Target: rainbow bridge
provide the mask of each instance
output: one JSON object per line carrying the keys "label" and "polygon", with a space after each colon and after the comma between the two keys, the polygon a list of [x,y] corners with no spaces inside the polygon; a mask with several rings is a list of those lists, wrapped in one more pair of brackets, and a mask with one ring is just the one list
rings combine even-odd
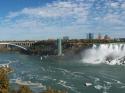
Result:
{"label": "rainbow bridge", "polygon": [[9,48],[9,46],[13,46],[24,50],[27,51],[29,47],[30,47],[37,41],[0,41],[0,49]]}

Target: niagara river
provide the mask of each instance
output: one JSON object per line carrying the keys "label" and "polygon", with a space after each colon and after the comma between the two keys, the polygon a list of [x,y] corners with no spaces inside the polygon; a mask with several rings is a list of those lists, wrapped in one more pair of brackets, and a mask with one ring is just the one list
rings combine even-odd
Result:
{"label": "niagara river", "polygon": [[18,85],[27,85],[33,89],[33,91],[41,91],[46,90],[46,88],[50,86],[55,89],[64,90],[69,92],[67,93],[125,93],[125,68],[124,64],[125,46],[124,44],[104,44],[100,45],[94,45],[90,48],[86,50],[82,53],[82,59],[77,59],[75,60],[71,58],[67,59],[57,59],[53,57],[49,57],[43,58],[41,61],[40,56],[32,55],[26,55],[14,52],[10,52],[0,53],[0,65],[9,64],[9,66],[13,68],[15,70],[10,74],[9,75],[10,83],[10,87],[14,88]]}

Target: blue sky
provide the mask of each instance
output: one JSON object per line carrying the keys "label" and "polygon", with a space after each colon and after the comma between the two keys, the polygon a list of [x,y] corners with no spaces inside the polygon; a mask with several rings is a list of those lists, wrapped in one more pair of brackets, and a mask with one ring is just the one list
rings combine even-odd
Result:
{"label": "blue sky", "polygon": [[65,36],[69,36],[71,38],[85,38],[86,34],[86,33],[91,32],[95,34],[101,33],[102,35],[107,34],[108,34],[113,37],[125,37],[125,0],[1,0],[0,7],[0,40],[29,40],[27,39],[34,40],[51,39]]}

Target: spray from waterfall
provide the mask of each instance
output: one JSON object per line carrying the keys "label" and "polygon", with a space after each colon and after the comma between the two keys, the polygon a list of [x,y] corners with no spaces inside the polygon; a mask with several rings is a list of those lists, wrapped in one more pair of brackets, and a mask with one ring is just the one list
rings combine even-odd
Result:
{"label": "spray from waterfall", "polygon": [[125,44],[105,44],[95,45],[95,43],[92,47],[92,48],[86,50],[84,53],[82,61],[86,63],[96,64],[105,63],[112,65],[119,64],[117,65],[124,64],[125,62]]}

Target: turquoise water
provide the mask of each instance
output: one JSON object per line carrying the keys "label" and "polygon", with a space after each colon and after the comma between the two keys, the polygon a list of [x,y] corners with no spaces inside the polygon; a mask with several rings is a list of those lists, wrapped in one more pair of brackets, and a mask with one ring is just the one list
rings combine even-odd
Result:
{"label": "turquoise water", "polygon": [[[46,58],[41,61],[40,58],[40,56],[36,56],[26,55],[18,53],[10,52],[12,53],[0,53],[0,64],[7,63],[11,62],[10,65],[14,70],[14,72],[9,75],[10,81],[11,84],[9,85],[13,88],[14,88],[19,84],[26,84],[30,86],[33,90],[33,91],[37,91],[36,92],[45,90],[46,88],[50,86],[56,89],[65,90],[69,92],[70,93],[125,93],[125,66],[119,65],[112,65],[114,66],[103,64],[94,65],[90,64],[86,64],[81,61],[77,59],[75,60],[70,58],[68,59],[58,58],[58,59],[54,57]],[[85,87],[85,83],[91,83],[92,85],[87,87],[86,85]]]}

